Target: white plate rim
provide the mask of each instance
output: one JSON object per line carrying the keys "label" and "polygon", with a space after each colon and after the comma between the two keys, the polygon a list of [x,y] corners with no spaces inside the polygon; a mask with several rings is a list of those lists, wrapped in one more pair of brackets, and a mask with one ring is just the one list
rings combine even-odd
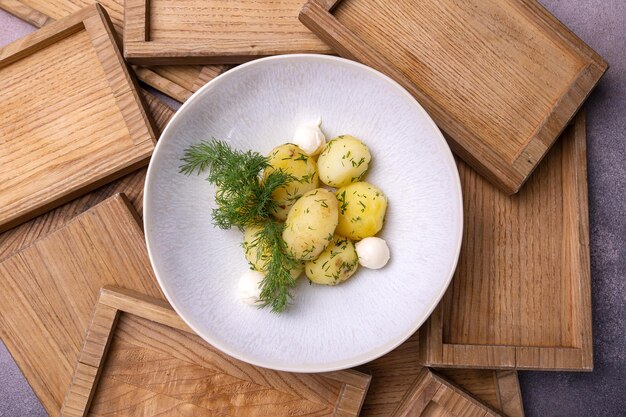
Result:
{"label": "white plate rim", "polygon": [[463,209],[463,196],[458,169],[451,150],[441,131],[420,103],[404,88],[397,82],[388,76],[372,68],[361,63],[332,55],[310,54],[284,54],[257,59],[240,65],[214,78],[200,88],[187,99],[171,118],[159,137],[148,166],[144,187],[143,206],[143,225],[151,223],[150,217],[152,209],[150,204],[152,172],[156,169],[152,161],[157,154],[169,131],[187,107],[191,105],[203,91],[220,82],[224,76],[232,76],[238,72],[252,66],[258,65],[268,61],[275,61],[297,59],[316,59],[340,62],[345,65],[351,65],[378,76],[413,102],[425,115],[437,137],[444,145],[446,160],[453,173],[454,181],[458,195],[458,227],[456,231],[456,241],[454,259],[443,286],[428,308],[426,314],[415,321],[407,333],[366,354],[362,354],[357,358],[344,360],[330,364],[314,365],[296,365],[286,366],[261,360],[251,359],[230,350],[218,340],[199,330],[186,319],[173,302],[155,265],[153,252],[150,243],[150,229],[144,226],[144,232],[148,255],[155,276],[160,288],[170,305],[183,321],[200,337],[212,346],[224,353],[234,358],[252,365],[279,371],[301,373],[316,373],[338,371],[355,367],[372,361],[392,351],[411,337],[428,319],[441,300],[449,286],[457,266],[461,248],[464,224]]}

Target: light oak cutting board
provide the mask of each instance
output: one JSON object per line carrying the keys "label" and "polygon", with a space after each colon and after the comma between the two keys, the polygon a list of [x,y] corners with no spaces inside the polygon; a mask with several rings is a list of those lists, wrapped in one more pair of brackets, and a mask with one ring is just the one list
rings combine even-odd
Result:
{"label": "light oak cutting board", "polygon": [[73,372],[100,288],[105,285],[114,285],[138,291],[159,298],[163,297],[154,278],[148,259],[142,230],[136,215],[123,195],[116,195],[78,216],[67,224],[0,262],[0,333],[3,341],[50,416],[58,416],[65,392],[70,383]]}
{"label": "light oak cutting board", "polygon": [[444,132],[453,151],[486,178],[506,193],[516,193],[542,159],[606,70],[607,63],[534,0],[449,0],[427,1],[401,0],[310,0],[301,11],[300,20],[342,56],[360,61],[390,76],[408,90],[425,108]]}
{"label": "light oak cutting board", "polygon": [[[128,198],[137,212],[142,214],[143,190],[147,168],[142,168],[135,172],[127,175],[100,188],[22,224],[5,232],[0,234],[0,261],[17,251],[27,246],[37,239],[61,227],[79,214],[110,197],[118,193],[124,193]],[[147,107],[153,118],[158,132],[162,131],[175,112],[150,94],[143,92]]]}
{"label": "light oak cutting board", "polygon": [[[181,102],[186,101],[193,93],[210,80],[229,68],[228,66],[218,65],[201,66],[197,65],[187,65],[185,66],[162,66],[154,68],[148,68],[135,66],[134,70],[140,80],[169,96]],[[0,0],[0,8],[30,23],[39,28],[58,19],[65,17],[88,5],[95,3],[95,0]],[[106,9],[121,40],[124,17],[124,0],[99,0],[100,5]]]}
{"label": "light oak cutting board", "polygon": [[420,351],[426,364],[433,366],[557,370],[591,370],[593,366],[592,344],[587,179],[585,116],[580,113],[522,191],[513,197],[506,196],[479,176],[464,163],[458,162],[464,200],[464,233],[460,259],[450,287],[441,302],[425,325],[420,328],[422,345]]}
{"label": "light oak cutting board", "polygon": [[90,6],[0,49],[0,183],[0,232],[16,225],[140,167],[148,162],[154,148],[156,138],[151,119],[145,110],[134,78],[128,71],[115,41],[111,24],[102,8],[98,6]]}
{"label": "light oak cutting board", "polygon": [[145,65],[199,64],[234,64],[265,56],[293,53],[332,53],[331,49],[298,21],[298,13],[303,4],[300,0],[126,0],[124,23],[124,53],[129,62]]}
{"label": "light oak cutting board", "polygon": [[274,371],[256,367],[232,358],[212,347],[195,334],[166,303],[130,291],[104,287],[101,293],[61,413],[63,417],[103,416],[110,415],[155,416],[178,414],[200,416],[320,416],[357,417],[370,381],[370,376],[351,370],[313,374],[299,374]]}

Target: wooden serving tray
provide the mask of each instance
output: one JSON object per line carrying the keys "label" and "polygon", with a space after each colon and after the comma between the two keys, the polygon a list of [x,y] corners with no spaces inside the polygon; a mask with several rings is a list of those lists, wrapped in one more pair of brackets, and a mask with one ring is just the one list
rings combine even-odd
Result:
{"label": "wooden serving tray", "polygon": [[302,5],[302,0],[259,1],[255,0],[190,0],[182,2],[178,0],[126,0],[124,26],[124,54],[129,62],[146,65],[197,64],[235,64],[264,56],[293,53],[332,53],[331,49],[303,26],[298,20],[298,12]]}
{"label": "wooden serving tray", "polygon": [[434,373],[427,368],[423,368],[413,385],[407,393],[398,408],[393,412],[392,417],[442,417],[453,416],[476,417],[494,417],[503,415],[487,407],[444,379]]}
{"label": "wooden serving tray", "polygon": [[[148,69],[148,68],[135,66],[133,69],[140,80],[167,95],[181,102],[185,101],[196,91],[206,83],[230,67],[222,65],[201,66],[186,65],[188,66],[166,66]],[[93,4],[97,0],[0,0],[0,8],[18,17],[39,28],[58,19],[65,17],[88,5]],[[106,9],[120,38],[122,34],[124,15],[124,0],[99,0],[100,5]]]}
{"label": "wooden serving tray", "polygon": [[[76,343],[76,338],[82,338],[87,327],[81,330],[75,329],[68,333],[54,333],[57,340],[47,342],[43,349],[47,352],[43,359],[50,359],[54,362],[63,362],[65,366],[49,368],[38,358],[39,351],[21,351],[19,334],[22,327],[20,323],[24,316],[17,308],[22,308],[26,311],[32,311],[36,306],[26,306],[27,303],[35,303],[42,297],[54,297],[60,294],[60,289],[47,293],[53,283],[51,278],[46,280],[41,288],[23,289],[19,280],[22,273],[15,273],[15,279],[7,280],[0,271],[0,299],[20,299],[19,307],[2,301],[0,308],[0,335],[50,416],[55,416],[59,414],[64,393],[71,379],[73,362],[78,354],[81,342]],[[117,226],[110,231],[112,240],[118,232],[129,223],[131,228],[122,231],[126,235],[135,236],[136,246],[125,247],[132,244],[124,240],[115,243],[122,254],[127,248],[128,256],[144,249],[143,235],[137,236],[136,218],[131,215],[132,223],[128,217],[127,203],[116,193],[123,192],[131,199],[137,212],[142,213],[143,190],[146,168],[122,178],[16,227],[0,235],[0,261],[6,260],[18,251],[25,254],[27,248],[33,249],[33,243],[56,230],[79,230],[75,226],[65,227],[82,212],[105,201],[103,207],[98,206],[92,211],[84,214],[93,217],[100,217],[105,214],[104,207],[117,208],[127,215],[121,217],[121,223],[114,220]],[[162,130],[172,116],[174,111],[147,93],[146,100],[158,129]],[[81,300],[86,290],[88,298],[97,299],[97,291],[92,293],[84,284],[73,286],[69,277],[63,276],[59,288],[65,288],[64,296]],[[36,323],[27,322],[25,328],[34,336],[31,341],[22,341],[26,344],[40,341],[48,332],[41,330],[50,324],[50,318],[45,316]],[[45,346],[72,345],[62,356],[58,357]],[[85,307],[80,319],[87,323],[94,305]],[[71,329],[74,325],[72,321],[67,321],[63,326]],[[130,278],[124,286],[133,287],[134,279]],[[58,385],[59,381],[64,381],[65,385]],[[46,377],[41,379],[43,369]],[[130,209],[133,215],[138,213]],[[52,330],[60,328],[55,325]],[[62,316],[67,320],[68,316]]]}
{"label": "wooden serving tray", "polygon": [[[425,368],[417,359],[419,355],[419,336],[415,334],[399,347],[382,357],[355,369],[371,375],[372,379],[361,413],[361,417],[389,417],[400,405],[403,399],[408,395],[415,380]],[[509,417],[524,417],[522,399],[516,371],[506,370],[455,369],[439,369],[438,372],[481,402]]]}
{"label": "wooden serving tray", "polygon": [[420,330],[423,344],[420,351],[426,364],[434,366],[563,370],[591,370],[593,366],[592,347],[589,245],[585,123],[584,114],[579,114],[529,182],[517,196],[507,197],[481,178],[464,163],[458,162],[464,197],[465,226],[460,259],[451,285],[442,301],[425,325]]}
{"label": "wooden serving tray", "polygon": [[154,297],[162,297],[149,263],[142,230],[136,214],[123,195],[116,195],[78,216],[67,224],[6,259],[0,265],[0,333],[5,344],[46,410],[52,416],[58,416],[65,392],[71,381],[74,366],[78,358],[84,336],[101,287],[110,284],[136,290]]}
{"label": "wooden serving tray", "polygon": [[405,87],[425,108],[444,132],[453,151],[486,178],[506,193],[515,193],[528,178],[581,105],[607,68],[607,63],[534,0],[450,0],[428,1],[396,0],[309,0],[300,13],[300,20],[342,56],[360,61],[385,73]]}
{"label": "wooden serving tray", "polygon": [[[31,244],[39,238],[63,226],[79,214],[101,202],[119,193],[124,193],[129,199],[137,213],[142,214],[142,207],[144,182],[147,169],[143,168],[137,171],[87,194],[7,231],[0,234],[0,261]],[[142,92],[159,133],[162,131],[174,113],[172,109],[161,102],[149,93]]]}
{"label": "wooden serving tray", "polygon": [[256,367],[228,356],[209,345],[194,333],[165,302],[125,290],[105,287],[101,292],[75,371],[72,384],[67,393],[61,412],[62,417],[75,417],[107,415],[134,415],[151,416],[176,414],[184,410],[186,415],[203,416],[217,415],[224,416],[328,416],[357,417],[371,378],[363,373],[350,370],[317,374],[298,374],[274,371]]}
{"label": "wooden serving tray", "polygon": [[156,137],[151,120],[144,108],[133,77],[129,73],[117,47],[112,29],[104,11],[98,6],[91,6],[71,16],[60,20],[1,49],[0,60],[0,173],[0,231],[5,230],[138,168],[147,163],[154,148]]}

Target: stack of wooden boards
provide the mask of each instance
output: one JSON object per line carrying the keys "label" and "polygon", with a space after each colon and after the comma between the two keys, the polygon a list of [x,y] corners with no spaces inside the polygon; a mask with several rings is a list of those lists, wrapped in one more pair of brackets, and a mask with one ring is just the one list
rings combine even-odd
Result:
{"label": "stack of wooden boards", "polygon": [[[426,2],[367,0],[311,0],[303,8],[302,0],[271,2],[246,0],[205,2],[162,0],[106,0],[96,7],[91,0],[0,0],[0,7],[44,29],[0,49],[0,207],[0,335],[50,416],[183,414],[188,415],[311,415],[364,416],[523,415],[516,369],[591,370],[592,362],[589,248],[584,114],[577,110],[607,67],[602,59],[532,0],[486,0]],[[288,374],[260,369],[225,356],[195,336],[164,301],[149,264],[141,230],[141,204],[146,165],[161,130],[174,112],[137,87],[134,76],[181,102],[230,65],[265,55],[301,52],[334,53],[371,65],[394,78],[418,99],[445,132],[456,155],[464,194],[465,226],[461,256],[453,282],[440,305],[419,332],[394,351],[355,370],[313,375]],[[154,67],[127,67],[126,61]]]}

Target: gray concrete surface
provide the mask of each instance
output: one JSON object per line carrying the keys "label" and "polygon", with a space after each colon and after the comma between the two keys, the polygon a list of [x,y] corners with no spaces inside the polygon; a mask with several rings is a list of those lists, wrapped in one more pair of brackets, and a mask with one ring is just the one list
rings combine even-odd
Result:
{"label": "gray concrete surface", "polygon": [[[519,372],[526,413],[528,417],[593,417],[626,416],[626,0],[540,0],[546,7],[608,61],[611,67],[587,103],[588,127],[588,146],[593,314],[594,350],[595,369],[593,373]],[[46,414],[4,346],[0,342],[0,417],[38,417]],[[0,10],[0,45],[6,44],[33,30],[30,26]]]}

